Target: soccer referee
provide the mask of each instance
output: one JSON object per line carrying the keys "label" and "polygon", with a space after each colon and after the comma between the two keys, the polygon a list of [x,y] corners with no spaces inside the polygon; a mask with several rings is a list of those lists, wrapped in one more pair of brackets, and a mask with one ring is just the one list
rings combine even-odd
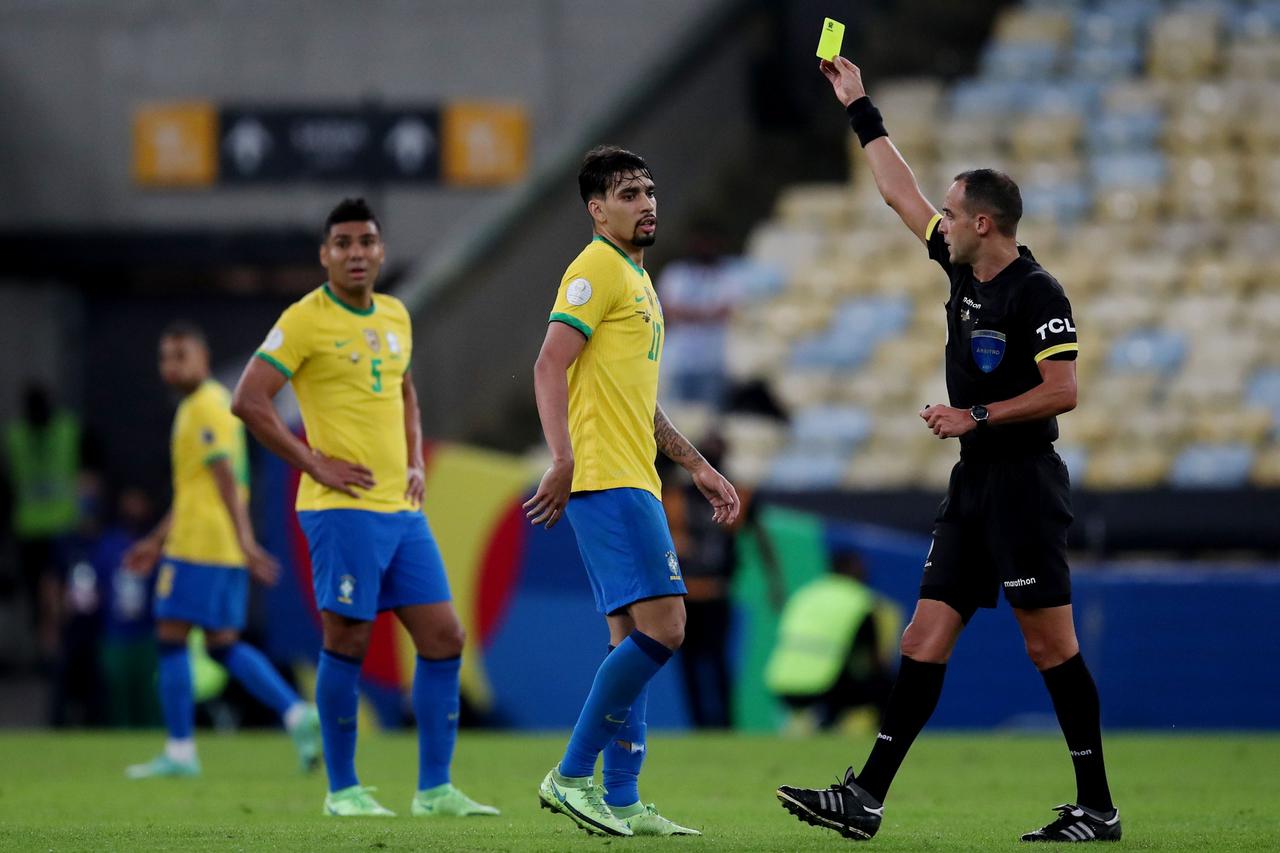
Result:
{"label": "soccer referee", "polygon": [[938,438],[959,438],[961,454],[938,512],[915,613],[903,636],[900,671],[873,748],[860,774],[847,770],[843,783],[819,790],[782,786],[776,793],[783,806],[807,823],[836,830],[847,838],[870,839],[880,826],[887,791],[910,746],[931,715],[941,693],[947,661],[964,626],[979,607],[995,607],[1001,586],[1016,615],[1029,655],[1045,681],[1075,767],[1077,802],[1056,807],[1059,816],[1045,827],[1021,836],[1023,841],[1087,841],[1120,839],[1121,825],[1109,791],[1103,760],[1098,691],[1079,651],[1072,615],[1065,535],[1072,518],[1067,470],[1051,445],[1058,435],[1056,417],[1075,408],[1077,337],[1070,305],[1060,285],[1014,237],[1023,206],[1017,185],[1004,173],[983,168],[956,175],[939,213],[923,195],[909,167],[889,138],[880,114],[865,93],[859,68],[840,56],[819,66],[848,112],[880,192],[948,276],[946,378],[951,405],[928,405],[919,415]]}

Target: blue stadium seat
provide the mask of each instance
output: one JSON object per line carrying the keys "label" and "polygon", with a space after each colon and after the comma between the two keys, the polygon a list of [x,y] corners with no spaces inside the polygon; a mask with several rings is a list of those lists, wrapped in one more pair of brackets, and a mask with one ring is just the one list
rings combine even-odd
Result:
{"label": "blue stadium seat", "polygon": [[1175,460],[1170,475],[1171,484],[1178,487],[1201,488],[1233,488],[1245,486],[1253,460],[1253,449],[1246,444],[1212,444],[1202,443],[1192,445],[1183,450]]}
{"label": "blue stadium seat", "polygon": [[980,63],[981,75],[986,78],[998,80],[1009,79],[1029,80],[1034,79],[1047,79],[1057,70],[1060,59],[1059,45],[1045,41],[1020,41],[1016,42],[991,42],[984,52]]}
{"label": "blue stadium seat", "polygon": [[1070,63],[1071,72],[1075,78],[1108,81],[1133,75],[1140,67],[1142,56],[1141,49],[1135,44],[1121,43],[1117,44],[1086,45],[1076,48],[1073,52]]}
{"label": "blue stadium seat", "polygon": [[1028,115],[1062,114],[1091,115],[1096,107],[1102,87],[1098,81],[1085,79],[1062,79],[1049,82],[1032,82],[1027,84],[1026,99],[1024,110]]}
{"label": "blue stadium seat", "polygon": [[1157,145],[1165,120],[1159,111],[1152,109],[1132,112],[1108,112],[1090,122],[1090,129],[1084,138],[1091,151],[1099,154],[1148,153]]}
{"label": "blue stadium seat", "polygon": [[1273,38],[1280,35],[1280,3],[1275,0],[1263,0],[1263,2],[1256,2],[1235,7],[1227,16],[1229,30],[1233,37],[1252,39]]}
{"label": "blue stadium seat", "polygon": [[805,452],[784,451],[774,458],[767,481],[768,486],[779,490],[800,491],[818,488],[835,488],[841,483],[848,460],[848,455],[839,453],[817,454]]}
{"label": "blue stadium seat", "polygon": [[1159,0],[1106,0],[1106,2],[1099,2],[1096,7],[1097,13],[1104,14],[1117,22],[1121,26],[1130,26],[1142,29],[1164,10],[1164,4]]}
{"label": "blue stadium seat", "polygon": [[1073,224],[1084,218],[1092,209],[1094,202],[1092,194],[1082,182],[1064,182],[1060,183],[1025,184],[1021,187],[1024,215],[1028,221],[1052,221],[1062,224]]}
{"label": "blue stadium seat", "polygon": [[1272,413],[1273,422],[1277,430],[1280,431],[1280,367],[1269,367],[1258,370],[1249,380],[1245,394],[1247,405],[1269,409]]}
{"label": "blue stadium seat", "polygon": [[786,286],[786,277],[775,267],[757,262],[749,258],[739,257],[727,263],[729,273],[737,283],[739,288],[738,297],[744,301],[753,301],[767,299],[783,291]]}
{"label": "blue stadium seat", "polygon": [[1114,188],[1118,187],[1133,188],[1158,188],[1164,185],[1168,169],[1164,156],[1158,152],[1143,152],[1111,153],[1098,155],[1091,158],[1090,165],[1095,182],[1099,187]]}
{"label": "blue stadium seat", "polygon": [[995,117],[1008,115],[1020,110],[1028,101],[1029,84],[1014,80],[1001,80],[971,79],[958,82],[954,87],[951,94],[951,106],[953,113],[969,116],[988,116]]}
{"label": "blue stadium seat", "polygon": [[834,449],[847,453],[869,436],[872,430],[872,418],[866,410],[855,406],[814,406],[799,411],[794,417],[791,430],[793,444],[796,448],[815,449],[821,448]]}
{"label": "blue stadium seat", "polygon": [[1154,372],[1169,376],[1178,370],[1186,354],[1187,344],[1184,336],[1178,333],[1161,329],[1144,329],[1129,333],[1114,344],[1109,357],[1109,366],[1118,372]]}
{"label": "blue stadium seat", "polygon": [[1141,23],[1131,18],[1109,14],[1104,6],[1100,9],[1092,10],[1079,15],[1075,18],[1075,43],[1077,48],[1126,46],[1136,48],[1140,47],[1143,31]]}
{"label": "blue stadium seat", "polygon": [[792,364],[797,367],[855,367],[863,363],[881,342],[902,332],[910,322],[915,308],[909,296],[883,296],[848,300],[838,308],[827,330],[818,336],[798,343],[792,353]]}

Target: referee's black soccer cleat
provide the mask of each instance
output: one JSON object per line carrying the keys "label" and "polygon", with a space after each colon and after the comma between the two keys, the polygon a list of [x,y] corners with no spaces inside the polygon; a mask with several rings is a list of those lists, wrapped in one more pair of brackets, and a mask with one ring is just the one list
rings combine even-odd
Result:
{"label": "referee's black soccer cleat", "polygon": [[1059,814],[1058,818],[1044,827],[1021,836],[1021,842],[1071,842],[1116,841],[1121,840],[1121,826],[1118,809],[1114,811],[1110,818],[1106,819],[1075,804],[1064,804],[1054,807]]}
{"label": "referee's black soccer cleat", "polygon": [[803,822],[836,831],[846,838],[857,840],[869,840],[875,835],[882,821],[883,805],[856,784],[852,767],[845,774],[844,780],[825,789],[806,789],[783,785],[777,789],[776,794],[783,807]]}

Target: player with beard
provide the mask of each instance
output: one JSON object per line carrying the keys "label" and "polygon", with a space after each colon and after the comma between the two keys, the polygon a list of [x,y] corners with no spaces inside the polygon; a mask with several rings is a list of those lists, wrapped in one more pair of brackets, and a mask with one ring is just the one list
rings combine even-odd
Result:
{"label": "player with beard", "polygon": [[[611,641],[560,763],[547,774],[538,790],[542,806],[566,815],[589,833],[619,836],[701,834],[667,819],[639,800],[638,777],[646,752],[647,684],[681,645],[684,637],[686,589],[660,498],[661,485],[654,462],[658,449],[687,470],[712,507],[715,522],[732,525],[741,507],[735,490],[673,426],[656,402],[664,317],[644,262],[644,249],[655,242],[657,192],[649,169],[640,156],[616,147],[599,147],[587,153],[579,174],[579,191],[592,221],[595,236],[564,274],[535,369],[535,396],[552,463],[525,508],[532,523],[550,527],[566,515],[573,528],[599,610],[606,617]],[[603,751],[603,787],[594,782],[595,763]]]}

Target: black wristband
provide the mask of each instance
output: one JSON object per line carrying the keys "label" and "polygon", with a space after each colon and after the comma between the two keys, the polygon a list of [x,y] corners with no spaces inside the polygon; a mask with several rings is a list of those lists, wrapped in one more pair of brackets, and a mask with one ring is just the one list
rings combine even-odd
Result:
{"label": "black wristband", "polygon": [[888,136],[881,113],[874,105],[869,97],[864,95],[851,103],[847,108],[852,128],[858,137],[861,145],[864,147],[875,139]]}

